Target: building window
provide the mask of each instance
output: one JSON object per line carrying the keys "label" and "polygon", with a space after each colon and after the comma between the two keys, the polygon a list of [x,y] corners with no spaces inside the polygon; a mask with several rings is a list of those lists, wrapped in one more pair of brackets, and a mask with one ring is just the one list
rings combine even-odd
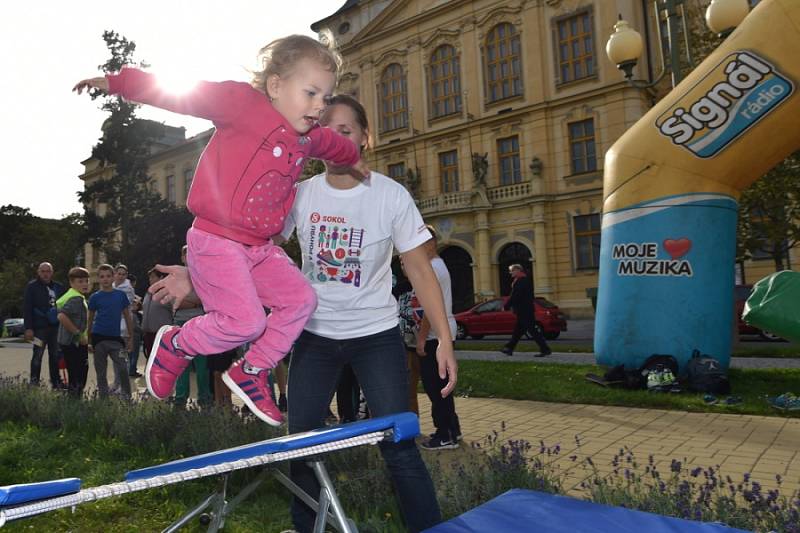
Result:
{"label": "building window", "polygon": [[521,182],[522,176],[520,166],[519,145],[518,136],[497,140],[498,159],[500,170],[500,185],[508,185]]}
{"label": "building window", "polygon": [[439,171],[441,179],[442,189],[443,193],[455,192],[459,190],[458,163],[457,150],[445,152],[439,154]]}
{"label": "building window", "polygon": [[569,132],[571,167],[572,174],[578,174],[597,170],[593,118],[568,124]]}
{"label": "building window", "polygon": [[380,83],[381,121],[382,132],[386,132],[407,127],[408,121],[408,113],[406,79],[401,66],[395,63],[388,66],[383,72]]}
{"label": "building window", "polygon": [[556,38],[560,83],[565,83],[593,76],[595,72],[593,33],[593,19],[591,11],[587,10],[556,21]]}
{"label": "building window", "polygon": [[167,200],[171,203],[176,203],[176,190],[175,175],[170,175],[166,177],[167,189]]}
{"label": "building window", "polygon": [[459,60],[454,47],[449,45],[442,45],[432,53],[429,73],[431,117],[435,118],[461,112],[461,98]]}
{"label": "building window", "polygon": [[406,171],[404,163],[397,163],[388,165],[388,176],[396,181],[400,182],[404,182],[406,177]]}
{"label": "building window", "polygon": [[576,265],[577,269],[597,269],[599,265],[601,235],[600,226],[601,221],[600,214],[579,215],[573,218],[573,226],[576,255]]}
{"label": "building window", "polygon": [[184,172],[184,201],[188,198],[193,178],[194,170],[192,169],[185,169]]}
{"label": "building window", "polygon": [[496,25],[487,35],[485,45],[485,57],[487,88],[487,95],[490,102],[496,101],[522,94],[523,88],[521,74],[521,49],[519,35],[514,26],[508,23]]}

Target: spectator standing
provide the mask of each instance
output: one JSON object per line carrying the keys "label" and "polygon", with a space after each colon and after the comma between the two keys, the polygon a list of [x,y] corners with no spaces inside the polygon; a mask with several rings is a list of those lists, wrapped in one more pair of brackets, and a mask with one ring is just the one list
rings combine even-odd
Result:
{"label": "spectator standing", "polygon": [[51,384],[54,389],[63,388],[59,374],[58,363],[59,359],[58,342],[58,321],[56,307],[56,301],[64,292],[63,286],[52,280],[54,271],[53,266],[48,262],[42,262],[37,268],[37,278],[28,283],[25,291],[23,309],[25,333],[24,337],[26,341],[34,343],[30,369],[30,383],[37,386],[40,381],[41,367],[45,348],[48,352],[48,366]]}
{"label": "spectator standing", "polygon": [[126,347],[121,336],[120,324],[123,319],[128,330],[132,330],[132,321],[129,301],[125,294],[113,287],[114,270],[109,264],[103,264],[97,267],[97,274],[100,290],[91,295],[88,305],[89,313],[90,348],[94,353],[94,363],[97,376],[97,388],[102,397],[108,396],[109,391],[107,380],[107,361],[109,357],[120,379],[120,387],[123,396],[130,397],[131,393],[130,382],[127,371],[127,353],[131,348],[131,340],[128,336]]}
{"label": "spectator standing", "polygon": [[[134,288],[129,279],[128,280],[129,271],[126,265],[119,263],[114,269],[114,277],[113,288],[122,291],[126,296],[129,302],[129,310],[133,320],[134,304],[136,296]],[[121,319],[120,328],[126,359],[130,361],[132,345],[128,340],[133,340],[133,329],[129,329],[123,318]],[[118,390],[120,385],[120,377],[117,373],[116,367],[114,367],[114,379],[111,390]],[[129,376],[129,368],[126,367],[125,374]]]}
{"label": "spectator standing", "polygon": [[[436,350],[440,342],[432,331],[428,316],[423,310],[417,335],[416,352],[419,359],[420,373],[424,389],[431,402],[431,412],[436,432],[426,441],[421,443],[421,449],[428,450],[453,449],[459,446],[458,442],[461,437],[461,431],[459,419],[456,413],[453,395],[442,396],[440,392],[447,384],[447,378],[440,377],[436,357]],[[444,262],[437,252],[437,236],[434,228],[428,225],[432,238],[423,245],[442,292],[449,331],[450,341],[453,347],[456,334],[456,323],[452,311],[452,287],[450,275]]]}
{"label": "spectator standing", "polygon": [[[207,357],[201,356],[192,359],[175,382],[174,404],[178,406],[185,406],[190,395],[190,373],[193,368],[196,376],[198,403],[203,406],[210,405],[212,398],[210,386],[210,377]],[[202,316],[205,312],[200,302],[183,301],[173,315],[173,325],[182,326],[194,317]],[[188,267],[188,245],[183,245],[181,252],[182,263]],[[236,289],[231,287],[232,292]]]}
{"label": "spectator standing", "polygon": [[[150,354],[155,338],[157,331],[163,326],[172,324],[173,316],[173,311],[171,306],[152,299],[152,295],[148,291],[145,295],[142,306],[142,325],[141,325],[145,354],[146,358]],[[151,269],[148,274],[149,284],[152,285],[166,276],[155,269]]]}
{"label": "spectator standing", "polygon": [[70,395],[81,398],[86,383],[88,372],[88,310],[86,298],[89,292],[89,273],[86,269],[79,267],[73,267],[68,274],[70,289],[56,301],[59,321],[58,342],[66,364],[68,380],[68,388]]}

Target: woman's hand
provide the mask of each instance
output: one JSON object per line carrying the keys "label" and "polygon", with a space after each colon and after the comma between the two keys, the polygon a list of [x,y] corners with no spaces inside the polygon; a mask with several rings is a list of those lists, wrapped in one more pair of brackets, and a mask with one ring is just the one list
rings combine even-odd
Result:
{"label": "woman's hand", "polygon": [[97,89],[104,93],[108,93],[108,80],[104,77],[96,77],[94,78],[85,79],[80,81],[73,87],[72,91],[78,94],[82,94],[83,90]]}
{"label": "woman's hand", "polygon": [[356,177],[361,179],[365,179],[370,177],[370,171],[369,167],[366,162],[362,159],[356,164],[351,168],[355,171]]}
{"label": "woman's hand", "polygon": [[177,310],[180,305],[184,300],[193,296],[196,298],[187,267],[175,265],[170,266],[156,265],[155,270],[169,275],[165,278],[160,280],[149,287],[148,291],[153,295],[153,299],[164,305],[172,303],[173,309]]}

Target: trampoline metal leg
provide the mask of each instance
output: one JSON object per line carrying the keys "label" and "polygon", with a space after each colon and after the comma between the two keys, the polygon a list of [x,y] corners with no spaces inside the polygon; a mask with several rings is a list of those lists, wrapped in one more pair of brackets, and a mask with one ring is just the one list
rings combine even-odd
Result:
{"label": "trampoline metal leg", "polygon": [[[336,519],[334,524],[339,523],[337,529],[342,533],[358,533],[354,525],[347,519],[332,482],[323,463],[320,459],[308,461],[312,468],[321,486],[320,499],[322,504],[322,499],[326,499],[326,508],[329,504]],[[325,513],[319,513],[318,516],[327,516],[327,508]]]}
{"label": "trampoline metal leg", "polygon": [[163,530],[162,533],[173,533],[188,523],[193,518],[199,515],[221,495],[216,492],[209,496],[202,502],[183,516],[178,520]]}

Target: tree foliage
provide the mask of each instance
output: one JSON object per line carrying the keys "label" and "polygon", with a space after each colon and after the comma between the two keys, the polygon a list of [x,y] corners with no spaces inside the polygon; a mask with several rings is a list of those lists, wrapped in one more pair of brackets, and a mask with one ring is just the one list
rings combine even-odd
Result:
{"label": "tree foliage", "polygon": [[73,266],[80,264],[80,251],[85,238],[85,230],[80,214],[69,215],[60,220],[44,219],[32,215],[28,209],[12,205],[0,206],[0,233],[3,237],[0,241],[0,317],[21,317],[25,284],[36,276],[37,265],[45,261],[52,263],[55,270],[54,279],[62,283],[67,283],[67,272]]}

